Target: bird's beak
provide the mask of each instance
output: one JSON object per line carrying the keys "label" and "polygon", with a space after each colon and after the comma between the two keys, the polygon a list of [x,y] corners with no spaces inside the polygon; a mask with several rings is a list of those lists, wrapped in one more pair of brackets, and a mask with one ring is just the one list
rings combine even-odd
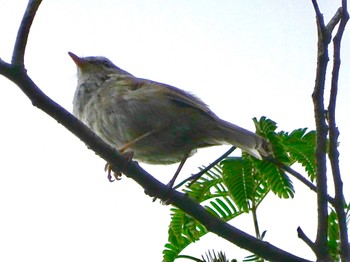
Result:
{"label": "bird's beak", "polygon": [[78,67],[80,68],[85,64],[85,60],[82,58],[78,56],[71,52],[68,52],[69,55]]}

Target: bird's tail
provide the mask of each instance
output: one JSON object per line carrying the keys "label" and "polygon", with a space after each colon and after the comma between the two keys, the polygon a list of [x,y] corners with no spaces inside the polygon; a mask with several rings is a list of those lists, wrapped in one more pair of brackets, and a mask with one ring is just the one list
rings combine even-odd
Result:
{"label": "bird's tail", "polygon": [[240,127],[220,119],[220,135],[219,139],[224,140],[221,142],[224,142],[240,148],[256,158],[261,160],[263,156],[267,156],[271,153],[267,141],[258,135],[252,132]]}

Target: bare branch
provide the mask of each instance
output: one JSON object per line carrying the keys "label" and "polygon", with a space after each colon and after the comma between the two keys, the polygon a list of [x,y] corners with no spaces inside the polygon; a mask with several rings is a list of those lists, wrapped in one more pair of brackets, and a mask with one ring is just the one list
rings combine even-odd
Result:
{"label": "bare branch", "polygon": [[337,24],[338,24],[342,17],[342,8],[339,8],[335,14],[332,18],[328,23],[326,26],[326,30],[329,32],[332,32]]}
{"label": "bare branch", "polygon": [[329,254],[327,246],[328,228],[328,215],[327,190],[326,145],[328,129],[325,119],[324,94],[327,66],[329,60],[328,53],[328,46],[330,37],[329,33],[326,29],[323,18],[323,16],[320,11],[316,0],[312,0],[312,1],[316,15],[316,20],[318,31],[318,42],[317,63],[315,85],[312,96],[314,105],[314,111],[316,127],[316,160],[317,172],[316,176],[317,190],[318,219],[317,234],[314,250],[318,259],[322,261],[329,261]]}
{"label": "bare branch", "polygon": [[315,246],[314,244],[310,239],[310,238],[306,236],[306,235],[300,227],[297,228],[298,237],[304,241],[315,253],[315,249],[314,251]]}
{"label": "bare branch", "polygon": [[9,64],[0,59],[0,75],[2,75],[6,76],[10,74],[11,74],[12,66]]}
{"label": "bare branch", "polygon": [[347,9],[347,1],[343,1],[343,7],[339,9],[341,14],[341,18],[339,27],[333,41],[333,69],[332,73],[330,97],[328,109],[329,135],[329,158],[331,165],[335,191],[335,205],[334,205],[338,218],[341,246],[341,256],[344,262],[345,260],[350,257],[350,250],[348,242],[346,215],[344,208],[346,203],[343,192],[343,183],[341,177],[339,163],[339,158],[338,143],[339,131],[336,124],[336,114],[335,116],[338,88],[338,84],[341,61],[341,56],[340,54],[342,37],[347,23],[349,19],[349,15]]}
{"label": "bare branch", "polygon": [[12,58],[12,64],[19,67],[24,68],[24,55],[30,29],[35,16],[38,9],[42,1],[43,0],[31,0],[28,4],[26,9],[22,20],[18,31],[14,48]]}
{"label": "bare branch", "polygon": [[322,34],[322,30],[323,32],[325,28],[325,24],[324,21],[323,16],[319,8],[318,4],[316,0],[312,0],[311,2],[312,2],[316,16],[316,20],[317,24],[318,32]]}

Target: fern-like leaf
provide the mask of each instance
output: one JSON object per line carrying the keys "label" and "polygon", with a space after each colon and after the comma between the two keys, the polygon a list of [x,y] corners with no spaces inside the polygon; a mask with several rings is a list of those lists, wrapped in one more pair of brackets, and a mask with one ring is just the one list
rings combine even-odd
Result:
{"label": "fern-like leaf", "polygon": [[271,147],[272,152],[274,152],[274,157],[279,160],[279,161],[288,165],[289,161],[288,155],[283,144],[281,137],[277,135],[276,131],[277,127],[277,124],[273,121],[272,120],[265,117],[261,117],[260,120],[253,118],[254,123],[256,127],[256,132],[263,137],[268,141]]}
{"label": "fern-like leaf", "polygon": [[340,261],[340,245],[339,232],[339,228],[337,216],[336,212],[332,209],[328,217],[328,247],[331,255],[334,261]]}
{"label": "fern-like leaf", "polygon": [[[261,161],[254,158],[243,152],[242,157],[228,158],[207,172],[194,183],[190,183],[183,191],[191,198],[200,203],[213,215],[225,221],[227,221],[245,212],[249,212],[252,208],[256,209],[266,196],[271,191],[281,198],[290,198],[294,196],[294,189],[291,180],[283,171],[273,164],[265,160]],[[300,163],[305,169],[311,180],[314,180],[316,167],[315,166],[315,131],[306,132],[306,129],[297,129],[290,133],[284,132],[276,132],[277,126],[275,122],[265,117],[261,117],[258,121],[255,117],[253,120],[255,124],[257,133],[269,141],[274,158],[285,165],[290,166],[295,163]],[[168,242],[163,252],[165,262],[173,262],[187,246],[196,241],[208,232],[205,227],[179,209],[173,207],[172,211]],[[246,261],[259,261],[259,258],[255,256],[246,257]],[[330,230],[334,223],[330,221]],[[332,243],[331,238],[329,244],[332,249]],[[330,233],[330,236],[334,236],[335,234]],[[186,255],[181,255],[181,257],[186,257]]]}
{"label": "fern-like leaf", "polygon": [[292,198],[294,195],[294,188],[292,183],[288,176],[282,171],[277,167],[271,163],[264,161],[254,162],[256,162],[257,169],[261,175],[262,179],[266,181],[266,185],[278,196],[281,198]]}
{"label": "fern-like leaf", "polygon": [[316,131],[311,131],[306,134],[307,128],[297,129],[289,134],[285,132],[280,132],[279,135],[283,141],[284,146],[289,154],[291,160],[291,164],[297,162],[301,164],[305,169],[311,181],[314,181],[316,174],[315,147],[316,149]]}
{"label": "fern-like leaf", "polygon": [[[189,186],[184,190],[188,196],[203,204],[206,209],[215,216],[227,221],[241,214],[240,208],[237,207],[232,199],[222,178],[222,170],[219,166],[215,166],[214,168],[206,173],[195,182]],[[168,241],[163,252],[163,257],[164,261],[169,262],[174,261],[185,247],[194,242],[207,233],[207,231],[205,227],[181,210],[172,207],[171,221],[168,233]]]}
{"label": "fern-like leaf", "polygon": [[[221,251],[220,251],[217,253],[216,254],[214,250],[212,252],[208,251],[206,254],[206,257],[202,256],[203,262],[229,262],[229,261],[226,257],[225,253]],[[230,260],[233,261],[237,261],[235,260]]]}
{"label": "fern-like leaf", "polygon": [[249,212],[249,201],[253,200],[254,197],[255,183],[252,172],[252,163],[247,158],[235,157],[231,157],[221,162],[223,169],[223,179],[233,200],[237,204],[239,208],[245,212]]}

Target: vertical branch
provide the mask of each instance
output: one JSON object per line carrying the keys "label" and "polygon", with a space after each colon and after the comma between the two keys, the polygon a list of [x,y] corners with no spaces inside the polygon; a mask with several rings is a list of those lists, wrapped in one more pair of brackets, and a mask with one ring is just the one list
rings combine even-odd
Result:
{"label": "vertical branch", "polygon": [[328,109],[329,135],[329,158],[331,165],[335,191],[335,202],[334,206],[338,217],[341,256],[343,261],[346,261],[350,256],[350,251],[348,243],[348,238],[346,218],[346,214],[344,208],[346,204],[343,192],[343,183],[341,177],[339,165],[339,160],[338,141],[339,131],[336,124],[336,118],[335,113],[338,88],[338,83],[341,61],[340,54],[342,37],[347,23],[349,19],[349,15],[347,9],[347,0],[342,0],[341,16],[341,20],[336,34],[333,40],[333,46],[334,50],[333,55],[333,67],[331,84],[330,97]]}
{"label": "vertical branch", "polygon": [[323,18],[323,16],[320,11],[316,0],[311,0],[316,14],[316,18],[318,35],[318,43],[317,64],[315,84],[314,90],[312,95],[314,106],[314,111],[317,135],[316,152],[316,161],[317,171],[316,180],[318,189],[317,194],[318,218],[317,235],[315,243],[315,250],[317,258],[322,261],[327,261],[329,258],[329,254],[327,246],[328,218],[327,186],[326,161],[326,145],[328,129],[325,118],[324,93],[327,65],[329,60],[327,47],[330,41],[330,35],[326,29]]}
{"label": "vertical branch", "polygon": [[16,66],[18,66],[23,69],[24,67],[24,55],[30,29],[35,16],[38,9],[42,1],[43,0],[31,0],[28,4],[18,31],[12,57],[12,64]]}

